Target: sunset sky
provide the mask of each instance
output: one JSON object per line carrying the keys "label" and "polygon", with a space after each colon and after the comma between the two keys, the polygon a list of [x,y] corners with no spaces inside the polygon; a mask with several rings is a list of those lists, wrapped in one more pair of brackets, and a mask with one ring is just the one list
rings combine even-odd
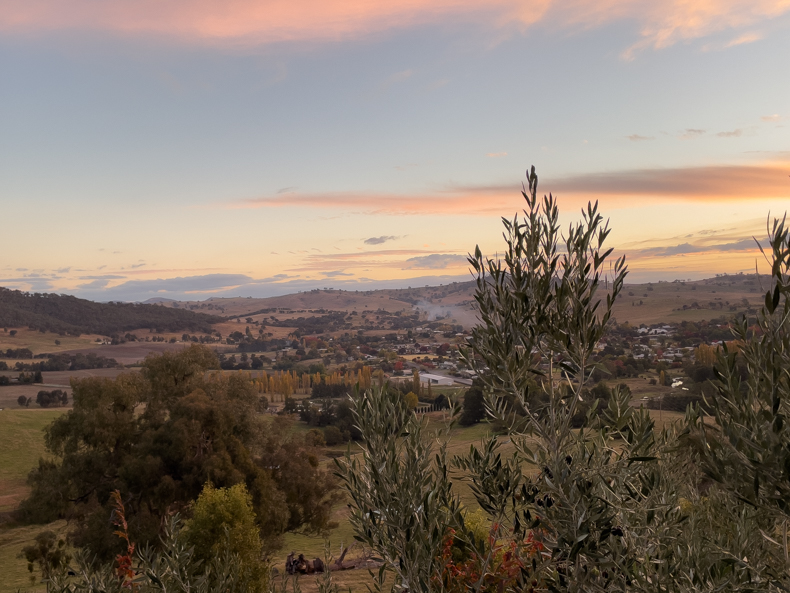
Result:
{"label": "sunset sky", "polygon": [[557,194],[565,224],[577,219],[586,201],[597,199],[612,228],[611,246],[629,258],[632,282],[711,277],[717,273],[753,272],[761,256],[752,237],[765,237],[767,215],[782,215],[790,205],[790,0],[569,0],[390,0],[0,0],[0,287],[73,294],[94,300],[203,299],[212,296],[266,296],[322,287],[353,289],[446,283],[470,278],[465,256],[478,244],[490,256],[502,247],[500,216],[512,217],[522,207],[521,184],[528,166],[537,167],[541,192]]}

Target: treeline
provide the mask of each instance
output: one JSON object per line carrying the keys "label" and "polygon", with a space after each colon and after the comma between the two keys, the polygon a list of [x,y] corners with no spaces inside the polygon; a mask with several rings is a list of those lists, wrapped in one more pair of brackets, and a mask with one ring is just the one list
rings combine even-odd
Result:
{"label": "treeline", "polygon": [[9,348],[3,354],[6,358],[13,359],[33,359],[33,352],[29,348],[25,348],[13,349]]}
{"label": "treeline", "polygon": [[245,335],[238,331],[232,333],[225,339],[228,344],[238,343],[237,350],[241,352],[259,352],[277,350],[292,346],[293,341],[284,339],[267,339],[263,337],[254,337],[249,333]]}
{"label": "treeline", "polygon": [[84,354],[79,353],[75,354],[49,354],[47,359],[40,362],[29,363],[17,362],[14,368],[18,371],[69,371],[106,368],[117,368],[121,366],[115,359],[106,357],[92,353]]}
{"label": "treeline", "polygon": [[[20,372],[16,380],[17,384],[26,384],[43,383],[42,373],[39,371],[27,373]],[[12,379],[5,375],[0,375],[0,387],[8,386],[12,384]]]}
{"label": "treeline", "polygon": [[[56,389],[51,391],[42,390],[37,393],[36,402],[41,408],[58,407],[68,405],[68,393],[60,389]],[[33,398],[29,398],[21,394],[16,401],[20,406],[29,407]]]}
{"label": "treeline", "polygon": [[110,335],[140,328],[151,329],[160,333],[186,330],[211,333],[211,324],[221,322],[221,317],[155,305],[111,302],[99,303],[71,296],[45,293],[28,293],[0,287],[0,327],[27,327],[36,330],[72,335],[91,334]]}
{"label": "treeline", "polygon": [[323,372],[323,365],[311,365],[309,369],[278,371],[270,373],[263,371],[255,375],[250,374],[249,379],[258,393],[266,395],[279,395],[286,399],[296,393],[306,394],[310,393],[313,398],[340,397],[350,392],[351,388],[359,383],[360,389],[368,389],[372,387],[375,381],[377,385],[383,385],[384,381],[383,374],[380,370],[374,375],[370,366],[364,366],[356,370],[337,371],[330,373]]}

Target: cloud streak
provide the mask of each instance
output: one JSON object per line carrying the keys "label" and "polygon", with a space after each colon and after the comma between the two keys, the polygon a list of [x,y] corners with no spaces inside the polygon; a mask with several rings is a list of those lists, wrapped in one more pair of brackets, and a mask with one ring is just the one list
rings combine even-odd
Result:
{"label": "cloud streak", "polygon": [[778,162],[749,165],[629,170],[568,177],[546,181],[543,186],[556,193],[561,192],[594,196],[615,195],[638,195],[697,200],[741,199],[745,200],[790,197],[790,163]]}
{"label": "cloud streak", "polygon": [[223,208],[236,209],[299,208],[320,209],[341,209],[351,213],[395,215],[434,214],[454,213],[460,215],[496,214],[520,207],[522,202],[518,186],[515,184],[509,188],[500,187],[490,188],[489,192],[477,187],[474,191],[454,190],[422,194],[386,194],[375,192],[345,192],[277,195],[241,200],[224,204]]}
{"label": "cloud streak", "polygon": [[[650,198],[699,201],[772,199],[790,197],[790,161],[778,161],[749,165],[719,166],[627,170],[562,177],[541,181],[540,190],[560,195],[566,202],[578,198],[583,200],[607,197],[612,198],[611,208],[618,198],[646,197]],[[452,186],[439,191],[410,194],[391,194],[351,192],[275,195],[220,204],[222,208],[241,209],[298,208],[341,210],[352,213],[372,215],[454,215],[462,216],[498,215],[522,209],[521,186],[515,183],[507,185],[469,186]],[[366,238],[365,244],[374,245],[396,238],[391,236]]]}

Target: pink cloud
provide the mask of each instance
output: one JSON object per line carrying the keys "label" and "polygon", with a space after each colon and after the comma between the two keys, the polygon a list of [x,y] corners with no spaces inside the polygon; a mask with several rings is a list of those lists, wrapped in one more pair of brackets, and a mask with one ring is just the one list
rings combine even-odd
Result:
{"label": "pink cloud", "polygon": [[790,11],[788,0],[672,0],[650,3],[639,0],[444,0],[392,0],[385,2],[369,2],[364,0],[209,0],[115,0],[0,0],[0,30],[16,32],[73,29],[77,30],[94,29],[129,34],[150,33],[191,40],[226,40],[260,43],[294,40],[339,40],[369,35],[386,30],[452,20],[482,23],[490,27],[523,30],[538,23],[554,28],[588,29],[619,20],[633,21],[640,30],[641,40],[625,51],[623,56],[631,59],[639,50],[650,47],[658,48],[724,31],[732,31],[737,35],[731,45],[755,41],[760,34],[744,30]]}

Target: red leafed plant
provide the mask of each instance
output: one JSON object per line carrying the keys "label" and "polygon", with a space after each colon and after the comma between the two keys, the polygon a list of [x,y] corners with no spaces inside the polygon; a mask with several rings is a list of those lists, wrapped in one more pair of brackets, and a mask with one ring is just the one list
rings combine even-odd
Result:
{"label": "red leafed plant", "polygon": [[457,560],[456,533],[453,529],[448,530],[440,556],[443,569],[441,578],[442,584],[448,593],[467,593],[472,585],[482,582],[481,591],[487,593],[500,593],[506,590],[516,588],[531,592],[538,586],[537,580],[531,575],[532,569],[531,559],[540,552],[543,546],[534,540],[532,533],[523,541],[503,541],[496,539],[500,528],[496,523],[491,526],[484,554],[473,547],[465,559]]}
{"label": "red leafed plant", "polygon": [[113,533],[126,542],[126,553],[116,555],[116,574],[122,582],[122,587],[135,591],[138,590],[134,581],[136,574],[132,566],[135,548],[135,544],[129,538],[127,522],[125,516],[125,510],[119,490],[115,490],[111,495],[114,504],[113,523],[118,529]]}

